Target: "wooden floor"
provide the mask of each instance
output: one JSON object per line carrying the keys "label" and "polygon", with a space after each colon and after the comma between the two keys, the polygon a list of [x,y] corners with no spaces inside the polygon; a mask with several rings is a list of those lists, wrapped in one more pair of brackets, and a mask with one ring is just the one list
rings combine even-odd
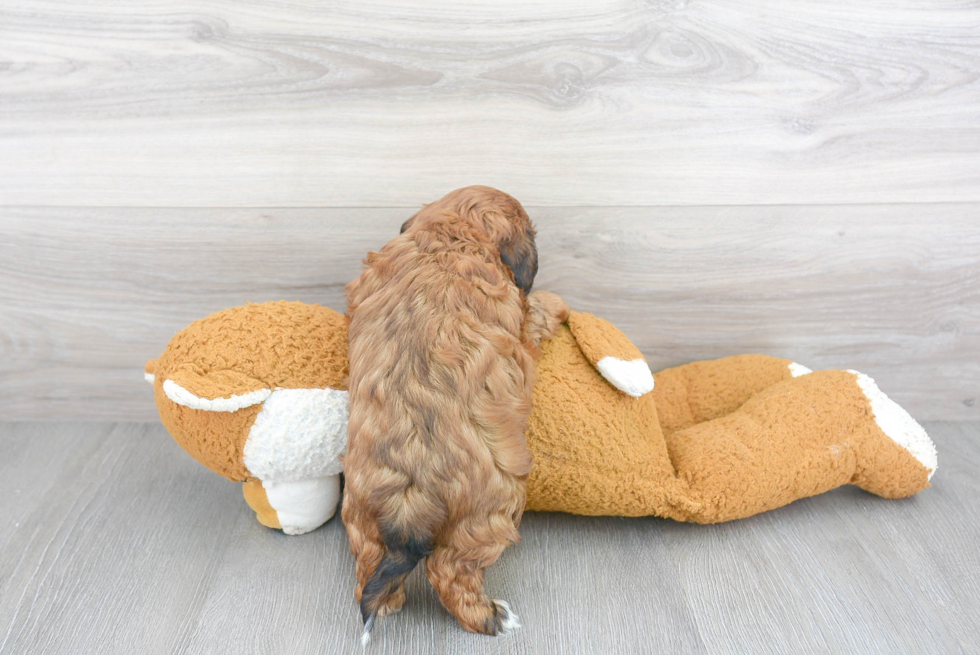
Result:
{"label": "wooden floor", "polygon": [[[489,575],[490,593],[510,601],[525,625],[513,635],[496,639],[464,633],[442,608],[422,575],[411,576],[407,609],[375,627],[373,653],[919,653],[978,652],[980,641],[980,423],[926,423],[940,450],[940,467],[930,488],[910,500],[887,501],[848,487],[753,518],[716,526],[695,526],[658,519],[588,518],[554,514],[528,514],[522,526],[522,543],[507,551]],[[0,532],[0,653],[358,653],[359,618],[352,598],[353,568],[342,525],[336,519],[312,534],[292,538],[259,526],[245,506],[238,487],[208,472],[183,453],[159,425],[132,423],[0,423],[0,513],[8,526]]]}

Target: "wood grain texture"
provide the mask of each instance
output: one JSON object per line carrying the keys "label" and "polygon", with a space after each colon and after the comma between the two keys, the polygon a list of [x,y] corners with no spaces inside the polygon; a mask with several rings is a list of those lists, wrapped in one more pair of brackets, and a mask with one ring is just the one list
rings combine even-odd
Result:
{"label": "wood grain texture", "polygon": [[[562,294],[572,307],[611,319],[641,348],[655,370],[690,361],[756,351],[786,357],[816,368],[856,368],[874,377],[883,390],[921,419],[970,419],[980,411],[980,204],[927,205],[658,208],[529,208],[537,224],[541,267],[535,286]],[[391,239],[411,210],[330,209],[238,210],[4,208],[0,214],[0,411],[8,419],[156,420],[151,391],[142,379],[143,362],[159,355],[175,332],[211,312],[250,301],[301,300],[344,310],[343,285],[358,274],[364,254]]]}
{"label": "wood grain texture", "polygon": [[[973,652],[980,627],[980,561],[977,554],[980,520],[975,471],[980,464],[980,423],[926,423],[939,448],[940,464],[931,488],[906,501],[884,500],[846,487],[752,518],[714,526],[687,525],[658,519],[623,519],[528,513],[521,526],[522,539],[489,571],[488,586],[493,595],[510,600],[524,625],[512,636],[494,639],[462,632],[418,570],[408,581],[408,604],[402,613],[378,622],[371,647],[372,653],[654,653]],[[309,535],[291,538],[259,526],[241,498],[240,488],[205,470],[185,455],[158,424],[1,424],[0,432],[0,516],[15,518],[0,535],[0,653],[193,653],[230,652],[359,653],[360,619],[352,596],[354,567],[342,525],[336,519]]]}
{"label": "wood grain texture", "polygon": [[[181,463],[179,447],[161,438],[161,426],[92,424],[87,426],[5,425],[0,433],[0,448],[18,444],[22,454],[15,460],[2,459],[2,478],[20,471],[34,473],[2,498],[4,517],[17,510],[22,498],[32,500],[31,514],[4,528],[10,535],[3,545],[0,560],[0,653],[80,652],[177,652],[186,631],[197,624],[202,600],[228,542],[229,527],[245,515],[240,490],[218,484]],[[55,470],[46,460],[45,452],[63,450],[73,455]]]}
{"label": "wood grain texture", "polygon": [[413,206],[459,186],[479,182],[506,188],[530,205],[737,204],[980,201],[980,4],[963,0],[881,2],[728,0],[536,0],[365,2],[183,0],[130,3],[15,0],[0,7],[0,205],[233,206]]}

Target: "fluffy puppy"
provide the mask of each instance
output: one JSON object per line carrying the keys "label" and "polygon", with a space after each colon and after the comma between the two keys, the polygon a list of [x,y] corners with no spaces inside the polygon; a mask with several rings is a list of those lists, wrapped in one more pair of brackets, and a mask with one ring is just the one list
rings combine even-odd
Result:
{"label": "fluffy puppy", "polygon": [[402,226],[402,234],[365,259],[366,270],[346,288],[349,314],[350,408],[342,516],[357,565],[357,596],[365,626],[362,641],[366,644],[375,618],[400,610],[405,600],[404,579],[424,557],[427,573],[443,604],[467,630],[494,635],[519,625],[505,601],[491,600],[484,592],[484,570],[514,541],[525,503],[525,485],[532,461],[523,436],[530,411],[536,343],[552,335],[568,310],[554,294],[537,297],[531,311],[527,296],[538,268],[533,226],[519,201],[496,189],[476,186],[459,189],[422,209]]}

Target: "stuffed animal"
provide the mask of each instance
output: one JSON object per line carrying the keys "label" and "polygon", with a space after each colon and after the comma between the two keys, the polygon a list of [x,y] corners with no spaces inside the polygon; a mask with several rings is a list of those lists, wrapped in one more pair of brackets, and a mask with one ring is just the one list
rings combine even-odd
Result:
{"label": "stuffed animal", "polygon": [[[613,325],[590,314],[573,312],[553,338],[542,345],[527,439],[535,464],[527,485],[527,509],[590,515],[657,516],[709,524],[745,517],[850,483],[885,498],[907,497],[927,487],[937,465],[936,449],[920,425],[879,390],[871,378],[855,371],[812,371],[788,360],[759,355],[746,355],[693,363],[652,374],[638,349]],[[292,534],[306,533],[328,520],[336,510],[346,433],[347,399],[346,318],[327,308],[290,301],[243,306],[218,312],[177,333],[161,357],[146,364],[163,424],[185,450],[211,470],[244,484],[244,496],[262,524]]]}
{"label": "stuffed animal", "polygon": [[197,461],[230,480],[244,482],[243,493],[262,524],[290,534],[304,534],[332,518],[340,496],[341,457],[345,451],[348,413],[346,317],[321,306],[283,302],[244,306],[221,311],[191,324],[172,339],[162,356],[145,364],[146,379],[154,385],[155,399],[163,423],[175,440]]}

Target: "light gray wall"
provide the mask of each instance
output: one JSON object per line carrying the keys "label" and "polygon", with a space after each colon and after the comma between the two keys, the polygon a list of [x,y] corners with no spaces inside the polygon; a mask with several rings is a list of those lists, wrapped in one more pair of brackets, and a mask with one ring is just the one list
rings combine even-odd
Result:
{"label": "light gray wall", "polygon": [[980,8],[975,3],[723,2],[502,1],[470,3],[182,2],[76,3],[29,0],[0,7],[0,410],[5,418],[155,419],[149,391],[141,381],[142,362],[158,354],[176,330],[211,311],[250,300],[298,299],[342,308],[342,286],[358,273],[361,256],[389,239],[413,208],[461,185],[484,182],[520,197],[538,223],[542,263],[538,286],[564,294],[573,306],[610,318],[635,340],[655,367],[740,352],[764,352],[793,358],[812,367],[850,367],[865,371],[919,419],[980,419]]}

